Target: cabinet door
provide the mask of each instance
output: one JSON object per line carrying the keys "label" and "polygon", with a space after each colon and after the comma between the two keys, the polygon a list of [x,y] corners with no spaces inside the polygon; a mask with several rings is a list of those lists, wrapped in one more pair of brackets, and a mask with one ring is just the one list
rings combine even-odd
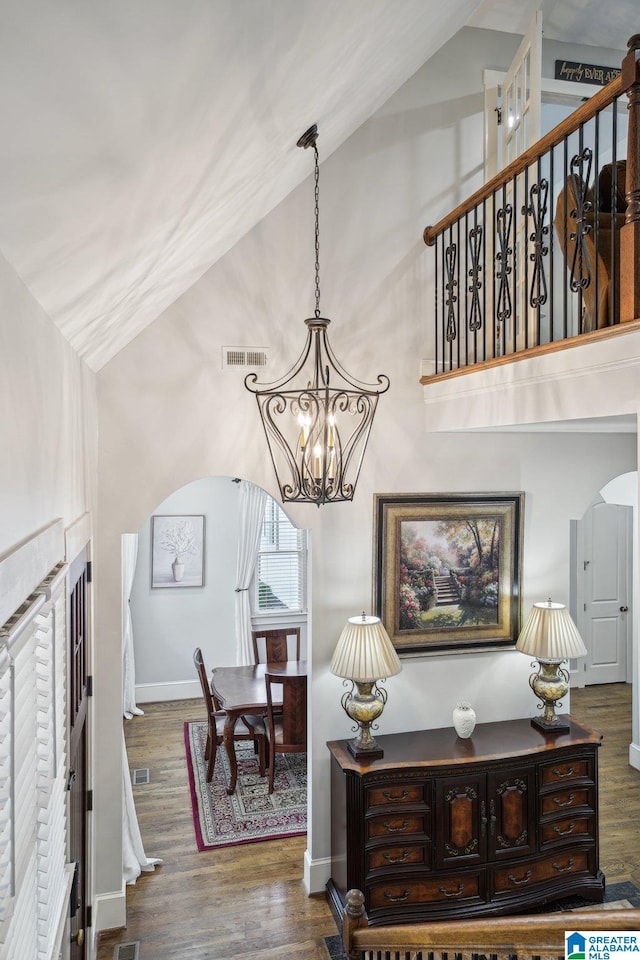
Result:
{"label": "cabinet door", "polygon": [[524,767],[518,769],[492,773],[488,775],[487,797],[488,801],[488,859],[495,860],[528,855],[536,851],[535,819],[535,771],[533,767]]}
{"label": "cabinet door", "polygon": [[485,860],[486,844],[486,815],[485,774],[473,775],[441,778],[436,781],[436,850],[437,863],[439,867],[476,863]]}

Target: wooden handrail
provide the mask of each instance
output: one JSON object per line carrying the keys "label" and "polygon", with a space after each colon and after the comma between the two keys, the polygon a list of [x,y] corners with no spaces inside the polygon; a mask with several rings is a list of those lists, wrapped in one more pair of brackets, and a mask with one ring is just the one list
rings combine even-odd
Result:
{"label": "wooden handrail", "polygon": [[602,909],[595,906],[592,910],[582,911],[573,918],[571,913],[563,912],[505,917],[494,917],[369,927],[364,905],[364,896],[360,891],[350,890],[347,895],[343,918],[343,943],[345,952],[351,960],[359,960],[363,953],[371,951],[375,957],[384,956],[387,952],[410,953],[417,952],[475,953],[504,957],[516,955],[522,960],[534,956],[564,956],[564,931],[575,925],[579,931],[615,930],[637,931],[640,927],[640,910],[633,908]]}
{"label": "wooden handrail", "polygon": [[423,234],[424,243],[429,246],[434,245],[437,238],[446,230],[526,169],[593,117],[596,112],[607,107],[626,90],[621,74],[595,94],[532,146],[526,150],[482,186],[472,195],[434,225],[426,227]]}

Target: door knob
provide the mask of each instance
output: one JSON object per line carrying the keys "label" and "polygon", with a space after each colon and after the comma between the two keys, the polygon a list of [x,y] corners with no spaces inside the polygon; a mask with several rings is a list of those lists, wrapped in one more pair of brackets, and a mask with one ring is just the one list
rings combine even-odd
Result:
{"label": "door knob", "polygon": [[626,613],[627,611],[628,613],[628,606],[624,605],[622,606],[620,606],[620,612]]}
{"label": "door knob", "polygon": [[81,947],[83,946],[85,937],[84,930],[82,928],[77,931],[77,933],[70,938],[72,943],[76,942],[78,946]]}

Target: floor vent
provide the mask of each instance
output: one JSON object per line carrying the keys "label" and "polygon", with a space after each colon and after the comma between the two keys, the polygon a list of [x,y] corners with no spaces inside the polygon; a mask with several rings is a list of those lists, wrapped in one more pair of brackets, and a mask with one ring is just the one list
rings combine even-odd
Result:
{"label": "floor vent", "polygon": [[139,948],[140,944],[139,940],[134,942],[122,943],[115,946],[114,951],[113,960],[139,960]]}
{"label": "floor vent", "polygon": [[[132,777],[132,784],[135,786],[143,784],[148,784],[150,780],[149,768],[138,768],[133,770]],[[118,958],[118,960],[128,960],[128,958]]]}
{"label": "floor vent", "polygon": [[267,365],[268,361],[268,352],[266,348],[258,347],[231,347],[227,346],[222,348],[222,363],[223,369],[233,368],[252,369],[263,367]]}

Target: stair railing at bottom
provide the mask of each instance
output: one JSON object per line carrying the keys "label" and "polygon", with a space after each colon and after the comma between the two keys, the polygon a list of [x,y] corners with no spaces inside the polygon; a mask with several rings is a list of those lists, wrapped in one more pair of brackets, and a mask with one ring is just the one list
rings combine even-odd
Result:
{"label": "stair railing at bottom", "polygon": [[404,960],[409,957],[413,960],[440,960],[445,953],[450,960],[458,953],[464,956],[485,955],[493,960],[533,960],[564,960],[564,932],[573,928],[579,931],[640,931],[640,910],[635,908],[589,909],[575,914],[563,912],[505,917],[494,917],[369,927],[362,891],[351,890],[347,893],[342,922],[342,935],[345,954],[352,960]]}

